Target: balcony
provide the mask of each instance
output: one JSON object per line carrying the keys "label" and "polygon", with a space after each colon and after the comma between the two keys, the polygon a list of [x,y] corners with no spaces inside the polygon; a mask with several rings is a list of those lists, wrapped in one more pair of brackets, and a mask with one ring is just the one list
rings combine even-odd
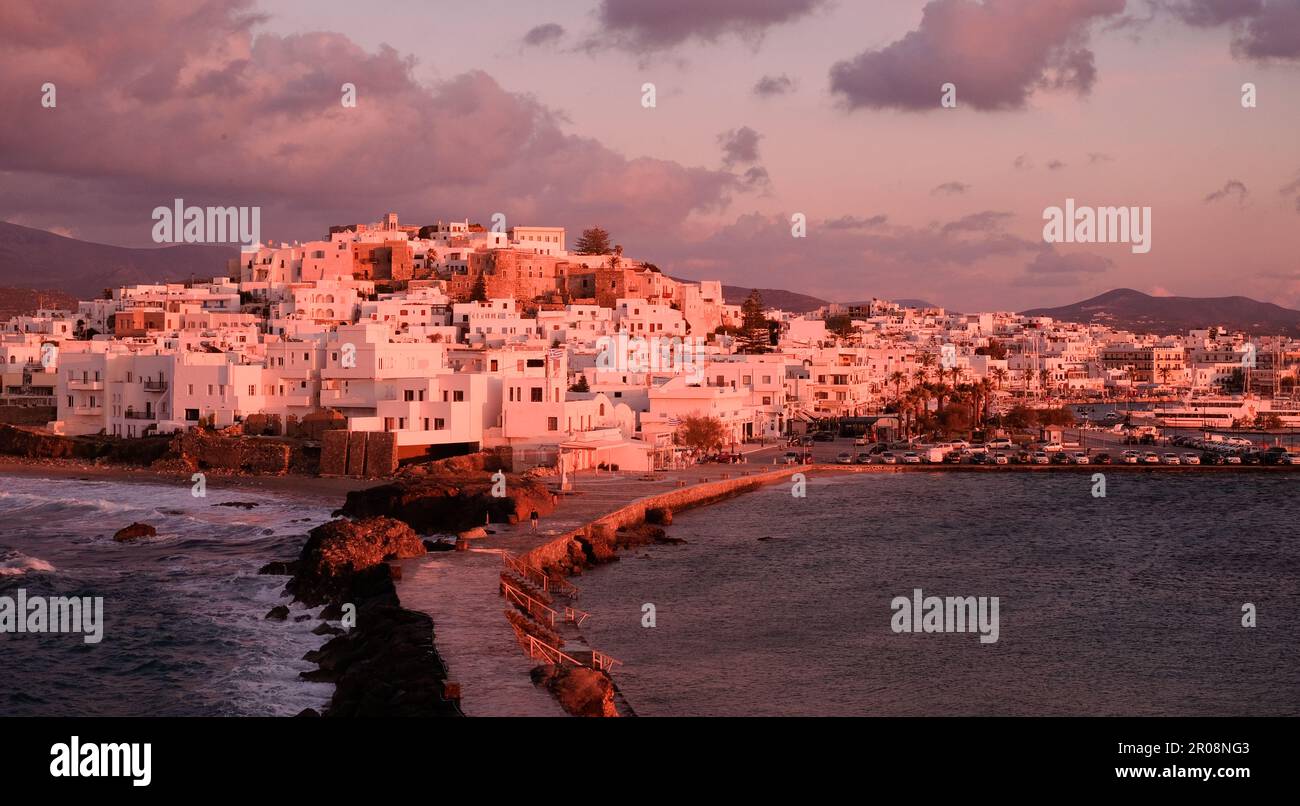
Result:
{"label": "balcony", "polygon": [[149,411],[141,412],[128,409],[123,416],[125,419],[134,420],[142,420],[153,421],[157,419],[156,413]]}
{"label": "balcony", "polygon": [[85,391],[102,391],[104,388],[104,381],[84,379],[78,380],[70,379],[67,384],[68,390]]}
{"label": "balcony", "polygon": [[144,390],[148,392],[158,393],[167,391],[168,385],[166,380],[145,380],[143,384]]}
{"label": "balcony", "polygon": [[77,416],[91,416],[102,415],[104,410],[102,405],[91,406],[87,405],[81,406],[73,406],[72,413]]}

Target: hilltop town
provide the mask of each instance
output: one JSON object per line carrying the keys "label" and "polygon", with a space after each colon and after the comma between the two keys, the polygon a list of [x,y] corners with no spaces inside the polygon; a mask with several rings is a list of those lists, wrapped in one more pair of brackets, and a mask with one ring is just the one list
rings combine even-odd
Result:
{"label": "hilltop town", "polygon": [[602,229],[590,229],[572,246],[564,227],[485,228],[465,221],[408,227],[392,212],[378,222],[330,227],[326,240],[246,246],[225,276],[203,281],[118,287],[67,310],[43,310],[9,319],[0,338],[1,406],[53,409],[45,428],[54,435],[134,438],[240,425],[243,434],[323,439],[321,470],[340,474],[390,471],[403,461],[491,450],[509,452],[516,468],[562,464],[567,471],[607,465],[642,471],[678,462],[683,425],[705,418],[721,425],[721,443],[729,449],[806,432],[824,422],[850,420],[883,437],[921,423],[959,433],[981,417],[1014,405],[1058,406],[1067,401],[1246,394],[1281,400],[1293,394],[1300,342],[1284,337],[1259,337],[1214,326],[1178,334],[1146,335],[1007,312],[957,313],[878,300],[796,313],[766,307],[756,295],[741,305],[725,303],[720,282],[675,280],[653,263],[624,254]]}

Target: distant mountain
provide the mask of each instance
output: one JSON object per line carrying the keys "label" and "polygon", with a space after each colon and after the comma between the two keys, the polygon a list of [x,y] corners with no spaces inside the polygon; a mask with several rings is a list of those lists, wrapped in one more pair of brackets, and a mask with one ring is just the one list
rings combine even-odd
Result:
{"label": "distant mountain", "polygon": [[0,285],[27,288],[61,290],[82,299],[99,296],[105,288],[140,283],[188,280],[191,276],[202,279],[226,275],[228,259],[238,257],[238,247],[213,245],[185,244],[156,248],[129,248],[92,243],[6,222],[0,222]]}
{"label": "distant mountain", "polygon": [[37,290],[26,288],[0,286],[0,323],[16,315],[30,315],[40,308],[70,310],[76,311],[78,299],[74,296],[58,290]]}
{"label": "distant mountain", "polygon": [[1122,288],[1112,290],[1087,300],[1060,307],[1031,309],[1022,313],[1031,316],[1048,316],[1058,320],[1083,323],[1096,323],[1141,333],[1173,334],[1193,329],[1218,326],[1260,335],[1273,334],[1300,335],[1300,312],[1240,296],[1205,298],[1179,297],[1156,297],[1132,289]]}
{"label": "distant mountain", "polygon": [[724,302],[731,304],[742,304],[753,290],[758,291],[765,306],[796,313],[807,313],[829,304],[827,301],[812,296],[786,290],[765,288],[757,289],[735,286],[723,285]]}
{"label": "distant mountain", "polygon": [[909,308],[936,308],[943,307],[933,303],[919,299],[912,299],[896,299],[892,301],[899,305]]}

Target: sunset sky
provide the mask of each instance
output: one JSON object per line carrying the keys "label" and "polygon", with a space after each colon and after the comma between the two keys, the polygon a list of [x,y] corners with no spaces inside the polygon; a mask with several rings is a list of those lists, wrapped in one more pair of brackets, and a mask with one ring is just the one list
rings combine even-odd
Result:
{"label": "sunset sky", "polygon": [[[192,205],[260,205],[264,238],[319,239],[330,224],[371,221],[394,209],[408,224],[506,214],[508,224],[534,225],[605,226],[631,256],[653,261],[675,276],[796,290],[831,299],[922,298],[960,310],[1014,309],[1071,302],[1116,287],[1193,296],[1240,294],[1300,308],[1300,0],[560,0],[548,3],[282,0],[104,0],[89,14],[83,3],[7,0],[0,39],[0,219],[93,241],[149,246],[152,209],[179,196]],[[1049,247],[1042,242],[1042,211],[1066,201],[1152,207],[1152,250],[1136,255],[1124,244]],[[958,109],[940,108],[941,83],[955,83]],[[344,82],[357,85],[357,109],[339,104]],[[807,238],[790,237],[793,213],[807,215]],[[57,86],[57,108],[41,108],[44,82]],[[1241,106],[1244,82],[1257,85],[1258,107]],[[656,84],[656,107],[640,104],[645,82]]]}

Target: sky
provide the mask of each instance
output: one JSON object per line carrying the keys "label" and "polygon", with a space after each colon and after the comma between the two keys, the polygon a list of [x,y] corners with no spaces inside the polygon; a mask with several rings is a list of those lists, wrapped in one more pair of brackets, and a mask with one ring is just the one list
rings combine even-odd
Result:
{"label": "sky", "polygon": [[[331,224],[373,221],[392,209],[408,224],[452,219],[530,225],[603,226],[631,257],[652,261],[674,276],[801,291],[828,299],[921,298],[959,310],[1010,310],[1069,303],[1117,287],[1188,296],[1243,295],[1300,308],[1300,0],[558,0],[547,3],[287,0],[103,0],[94,14],[63,0],[7,0],[0,57],[0,219],[95,242],[151,246],[152,210],[182,197],[187,204],[260,206],[264,239],[321,239]],[[1045,244],[1043,211],[1068,199],[1082,206],[1151,207],[1151,250],[1137,255],[1128,244]],[[356,85],[356,107],[340,103],[343,83]],[[56,86],[55,107],[41,105],[46,82]],[[955,109],[941,105],[946,83],[954,85]],[[1255,85],[1255,106],[1242,104],[1244,83]],[[791,233],[796,214],[807,222],[805,238]],[[654,106],[644,104],[646,83],[654,84]]]}

